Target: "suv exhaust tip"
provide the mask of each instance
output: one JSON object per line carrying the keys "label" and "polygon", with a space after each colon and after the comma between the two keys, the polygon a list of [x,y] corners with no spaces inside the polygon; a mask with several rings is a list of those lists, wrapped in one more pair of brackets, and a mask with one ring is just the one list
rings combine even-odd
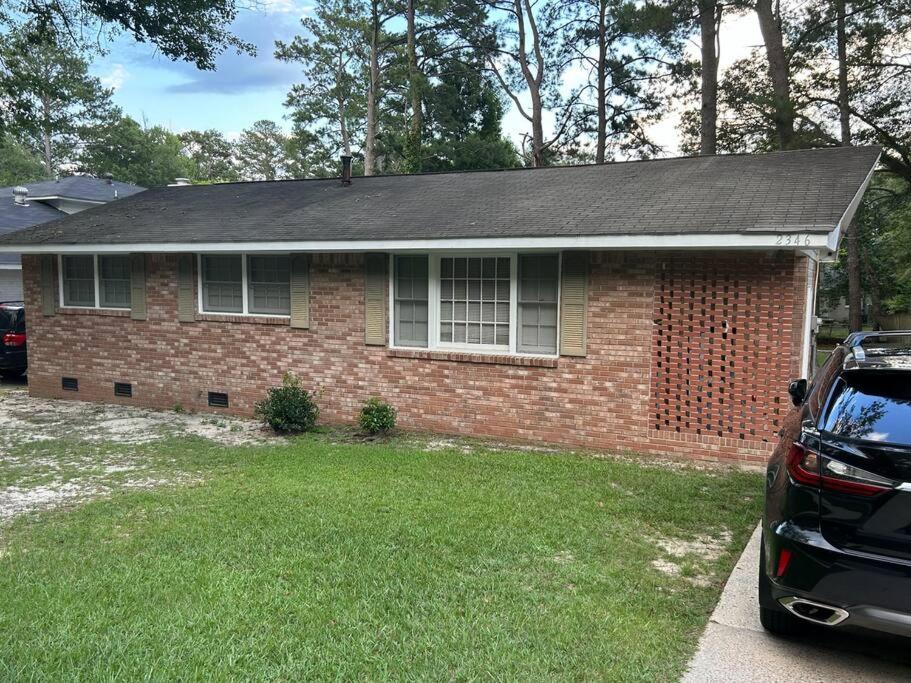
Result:
{"label": "suv exhaust tip", "polygon": [[791,613],[802,619],[825,626],[835,626],[843,622],[850,616],[848,611],[841,608],[794,596],[779,598],[780,604]]}

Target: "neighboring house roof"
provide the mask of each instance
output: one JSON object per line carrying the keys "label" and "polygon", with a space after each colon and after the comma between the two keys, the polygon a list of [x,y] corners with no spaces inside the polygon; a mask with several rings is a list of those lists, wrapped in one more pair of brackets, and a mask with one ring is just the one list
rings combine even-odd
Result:
{"label": "neighboring house roof", "polygon": [[769,153],[761,155],[727,155],[536,169],[391,176],[355,177],[349,187],[334,179],[240,183],[185,187],[162,187],[54,222],[0,238],[0,248],[18,245],[29,251],[84,251],[100,247],[173,252],[186,247],[233,249],[254,244],[261,249],[378,249],[524,245],[586,247],[618,245],[633,247],[688,245],[708,247],[770,245],[784,234],[800,234],[809,248],[834,250],[842,223],[855,208],[881,152],[877,147],[851,147]]}
{"label": "neighboring house roof", "polygon": [[[16,205],[13,196],[14,186],[0,187],[0,235],[6,234],[59,219],[67,214],[52,205],[48,200],[66,199],[94,203],[103,203],[119,198],[130,196],[144,190],[142,187],[118,181],[111,181],[85,176],[72,176],[53,180],[21,184],[29,190],[26,205]],[[0,267],[17,266],[20,262],[19,253],[0,253]]]}

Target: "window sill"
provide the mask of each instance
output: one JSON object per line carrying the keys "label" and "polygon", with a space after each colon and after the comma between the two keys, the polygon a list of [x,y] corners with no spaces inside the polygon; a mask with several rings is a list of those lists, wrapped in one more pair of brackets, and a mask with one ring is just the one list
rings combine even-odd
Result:
{"label": "window sill", "polygon": [[130,317],[131,313],[130,309],[89,308],[71,307],[57,307],[57,313],[64,315],[79,315],[96,316],[119,317]]}
{"label": "window sill", "polygon": [[476,353],[457,351],[452,351],[413,349],[390,348],[386,350],[388,356],[398,358],[408,358],[422,360],[433,360],[485,364],[507,365],[529,367],[554,368],[558,367],[558,357],[544,357],[522,356],[504,354]]}
{"label": "window sill", "polygon": [[233,314],[198,313],[194,316],[196,321],[209,322],[252,324],[279,326],[290,326],[290,317]]}

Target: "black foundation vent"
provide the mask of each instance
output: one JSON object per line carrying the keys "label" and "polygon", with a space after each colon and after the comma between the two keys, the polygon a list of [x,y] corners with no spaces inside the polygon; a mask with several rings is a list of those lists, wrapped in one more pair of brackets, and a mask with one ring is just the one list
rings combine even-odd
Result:
{"label": "black foundation vent", "polygon": [[227,408],[229,407],[229,399],[227,393],[215,392],[208,392],[208,404],[210,407]]}
{"label": "black foundation vent", "polygon": [[114,384],[114,395],[120,397],[132,397],[132,383],[116,382]]}
{"label": "black foundation vent", "polygon": [[70,377],[62,377],[62,389],[69,391],[78,391],[78,379]]}

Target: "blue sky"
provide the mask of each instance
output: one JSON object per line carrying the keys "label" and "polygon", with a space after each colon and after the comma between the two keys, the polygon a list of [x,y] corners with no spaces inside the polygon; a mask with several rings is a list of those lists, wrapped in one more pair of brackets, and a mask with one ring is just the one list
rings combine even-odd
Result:
{"label": "blue sky", "polygon": [[[299,19],[311,9],[313,0],[260,0],[262,9],[240,11],[232,27],[234,34],[258,47],[257,57],[226,52],[218,58],[216,71],[204,72],[185,62],[174,62],[157,53],[152,45],[134,43],[127,35],[114,40],[107,55],[95,59],[92,70],[106,85],[115,89],[114,100],[126,114],[154,125],[162,125],[176,132],[192,129],[216,128],[232,139],[258,119],[271,119],[288,128],[283,103],[291,84],[301,78],[299,65],[281,63],[273,57],[275,39],[289,40],[302,30]],[[722,29],[725,39],[721,52],[721,71],[762,41],[753,13],[724,18]],[[650,130],[652,135],[671,155],[677,151],[679,111],[673,111]],[[504,133],[518,143],[528,125],[511,104],[503,120]],[[571,88],[583,75],[571,71],[564,76],[565,87]],[[553,127],[553,117],[545,111],[545,128]],[[689,48],[695,58],[698,54],[698,47],[694,44]]]}
{"label": "blue sky", "polygon": [[288,124],[281,119],[286,113],[283,102],[291,84],[299,78],[300,69],[297,65],[281,63],[273,57],[275,39],[289,40],[301,31],[300,18],[308,9],[308,5],[294,0],[269,0],[261,11],[245,10],[240,12],[232,27],[234,34],[258,47],[257,57],[238,55],[231,50],[218,57],[216,71],[200,71],[190,64],[172,61],[156,52],[152,45],[135,43],[127,35],[114,40],[106,55],[95,59],[91,71],[109,87],[115,88],[114,102],[127,114],[139,120],[145,119],[151,124],[163,125],[177,132],[189,129],[216,128],[229,135],[235,134],[259,119],[266,118]]}

